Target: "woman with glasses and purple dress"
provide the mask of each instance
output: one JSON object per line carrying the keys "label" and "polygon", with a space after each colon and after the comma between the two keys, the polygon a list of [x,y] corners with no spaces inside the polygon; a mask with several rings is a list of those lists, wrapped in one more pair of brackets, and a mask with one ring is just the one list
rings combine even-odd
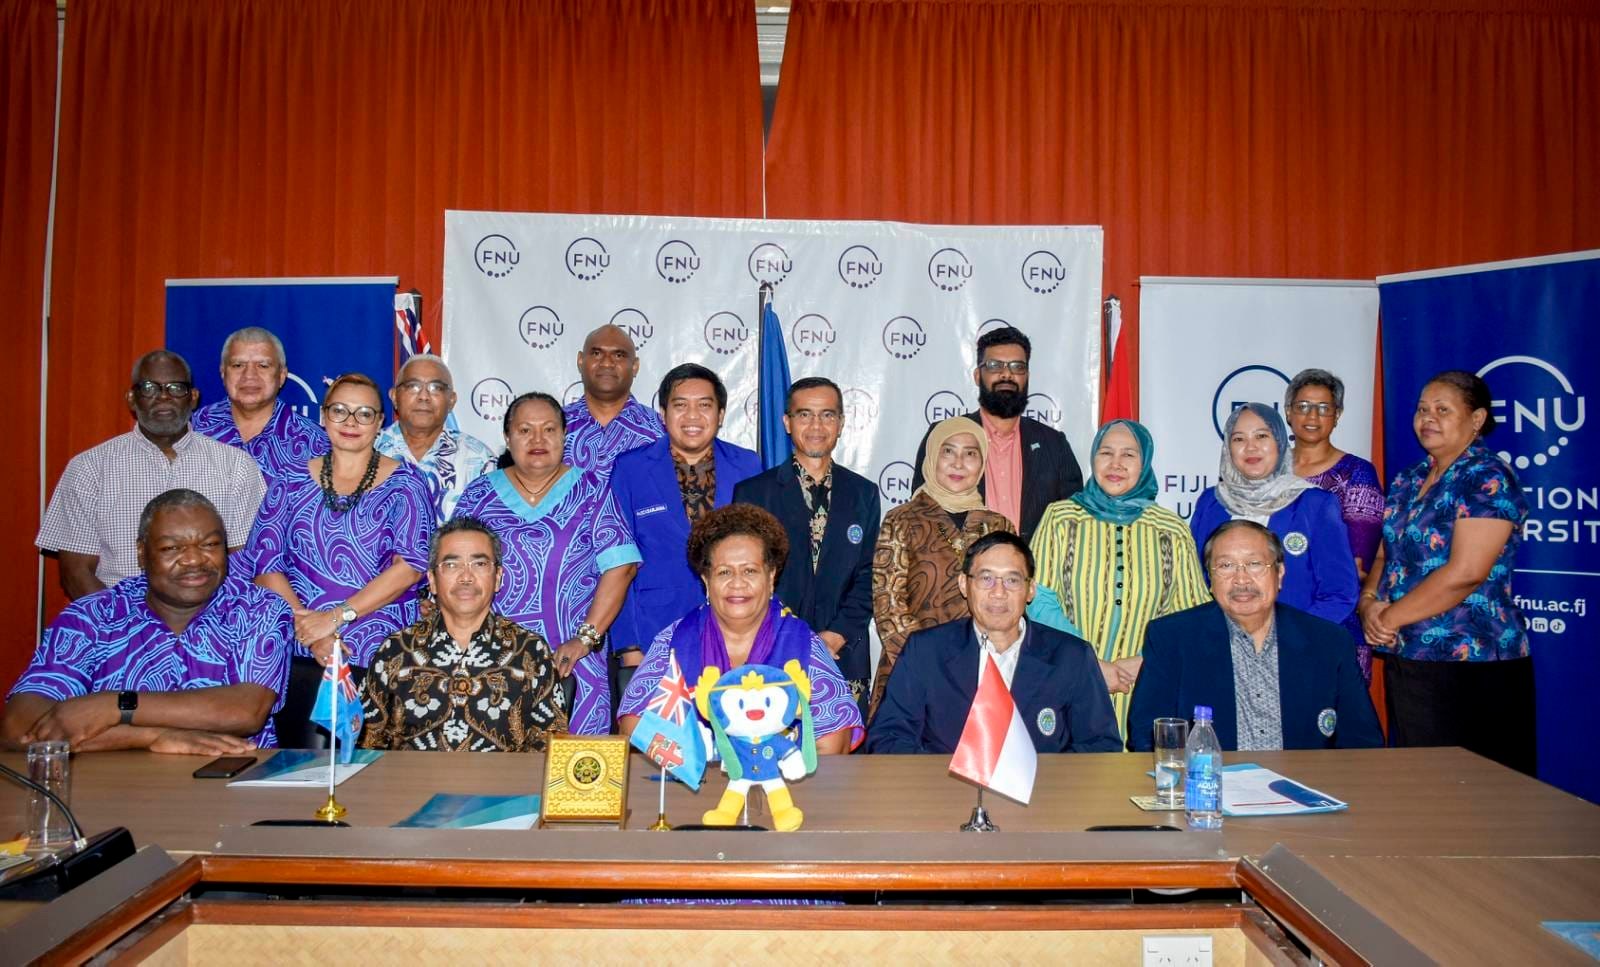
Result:
{"label": "woman with glasses and purple dress", "polygon": [[[1341,379],[1328,371],[1314,368],[1301,371],[1291,380],[1285,395],[1289,426],[1293,433],[1293,473],[1337,498],[1359,579],[1365,578],[1379,546],[1385,498],[1375,468],[1369,461],[1336,448],[1330,440],[1344,410],[1344,385]],[[1342,621],[1356,643],[1358,664],[1363,680],[1370,684],[1372,649],[1364,637],[1359,616],[1354,611]]]}
{"label": "woman with glasses and purple dress", "polygon": [[417,584],[427,570],[429,537],[435,520],[428,488],[418,471],[373,449],[384,415],[378,385],[362,374],[347,374],[332,382],[322,401],[322,422],[332,447],[328,454],[311,460],[303,473],[286,473],[269,486],[247,545],[235,562],[255,575],[256,584],[278,593],[294,610],[296,638],[302,654],[292,660],[288,696],[278,716],[280,740],[290,747],[307,743],[282,739],[286,735],[310,737],[306,725],[324,665],[331,663],[336,632],[341,637],[358,680],[379,645],[393,632],[410,625],[416,618]]}

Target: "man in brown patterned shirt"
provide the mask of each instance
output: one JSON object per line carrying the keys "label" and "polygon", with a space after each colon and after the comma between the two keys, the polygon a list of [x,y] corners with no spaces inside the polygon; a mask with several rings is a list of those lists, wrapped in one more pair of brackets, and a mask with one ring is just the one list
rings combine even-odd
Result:
{"label": "man in brown patterned shirt", "polygon": [[458,517],[440,526],[432,535],[428,581],[439,607],[392,635],[377,649],[364,682],[364,748],[469,751],[531,751],[543,749],[549,733],[566,731],[567,719],[549,645],[537,634],[495,613],[490,606],[502,579],[500,541],[491,530],[475,518]]}

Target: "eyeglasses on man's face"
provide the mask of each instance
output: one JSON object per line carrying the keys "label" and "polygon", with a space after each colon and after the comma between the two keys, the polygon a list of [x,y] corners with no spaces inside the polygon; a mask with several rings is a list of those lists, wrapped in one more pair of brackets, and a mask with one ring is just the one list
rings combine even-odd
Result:
{"label": "eyeglasses on man's face", "polygon": [[814,411],[809,409],[801,409],[791,413],[791,419],[797,422],[806,423],[819,422],[826,425],[833,425],[838,423],[840,419],[840,412],[833,410]]}
{"label": "eyeglasses on man's face", "polygon": [[1336,412],[1336,408],[1332,403],[1326,402],[1297,401],[1290,405],[1291,411],[1303,416],[1313,413],[1326,417]]}
{"label": "eyeglasses on man's face", "polygon": [[1013,360],[1009,361],[993,359],[987,359],[980,363],[980,369],[989,374],[996,374],[1006,370],[1015,375],[1023,375],[1029,372],[1029,363],[1025,360]]}
{"label": "eyeglasses on man's face", "polygon": [[139,398],[147,400],[152,400],[164,395],[176,399],[180,399],[189,395],[192,389],[192,383],[185,381],[175,381],[160,383],[149,380],[143,380],[133,384],[132,388]]}
{"label": "eyeglasses on man's face", "polygon": [[991,591],[998,585],[1008,592],[1017,592],[1026,586],[1028,580],[1024,576],[1016,574],[999,575],[984,571],[972,576],[970,580],[982,591]]}
{"label": "eyeglasses on man's face", "polygon": [[1258,577],[1274,565],[1260,560],[1251,560],[1244,562],[1225,560],[1212,564],[1211,569],[1216,576],[1225,579],[1230,578],[1240,573],[1245,573],[1252,577]]}
{"label": "eyeglasses on man's face", "polygon": [[371,425],[376,422],[380,415],[379,411],[370,406],[361,406],[353,408],[341,403],[334,403],[323,408],[330,419],[335,423],[342,424],[354,417],[357,424],[364,426]]}
{"label": "eyeglasses on man's face", "polygon": [[407,396],[419,396],[425,392],[429,395],[439,396],[450,392],[452,388],[450,384],[442,380],[426,380],[410,379],[399,384],[397,388],[401,393]]}

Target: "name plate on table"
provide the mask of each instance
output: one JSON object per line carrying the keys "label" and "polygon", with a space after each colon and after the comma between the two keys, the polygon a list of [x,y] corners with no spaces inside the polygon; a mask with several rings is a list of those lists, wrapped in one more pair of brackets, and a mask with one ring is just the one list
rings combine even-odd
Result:
{"label": "name plate on table", "polygon": [[619,737],[553,736],[548,743],[543,796],[541,806],[540,825],[589,824],[621,826],[626,816],[629,746],[627,739]]}

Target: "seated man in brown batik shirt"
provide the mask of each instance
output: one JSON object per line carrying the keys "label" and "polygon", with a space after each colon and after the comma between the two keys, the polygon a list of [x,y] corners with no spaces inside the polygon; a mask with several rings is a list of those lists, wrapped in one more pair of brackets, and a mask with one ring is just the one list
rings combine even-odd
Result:
{"label": "seated man in brown batik shirt", "polygon": [[542,751],[548,734],[567,731],[567,718],[550,648],[541,636],[495,613],[490,606],[502,579],[500,540],[476,518],[459,517],[440,526],[432,535],[428,580],[439,606],[410,626],[391,635],[376,650],[364,682],[364,748],[469,751]]}

